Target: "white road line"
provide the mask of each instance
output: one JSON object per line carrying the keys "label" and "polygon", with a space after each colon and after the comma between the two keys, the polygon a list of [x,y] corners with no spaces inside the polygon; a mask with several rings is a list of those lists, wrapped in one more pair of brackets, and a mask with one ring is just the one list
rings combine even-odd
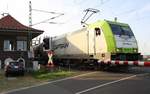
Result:
{"label": "white road line", "polygon": [[123,81],[129,79],[133,78],[137,76],[143,76],[148,74],[149,73],[145,73],[143,74],[135,75],[127,77],[117,80],[103,84],[97,86],[87,89],[84,90],[76,93],[74,94],[80,94],[88,92],[94,90],[98,88],[112,84]]}
{"label": "white road line", "polygon": [[52,81],[48,82],[44,82],[40,84],[27,87],[25,87],[21,88],[8,91],[0,93],[1,94],[5,94],[9,93],[23,90],[36,87],[48,84],[59,82],[71,79],[84,76],[87,75],[97,73],[97,71],[95,72],[91,72],[79,75],[71,77],[69,77],[62,79]]}

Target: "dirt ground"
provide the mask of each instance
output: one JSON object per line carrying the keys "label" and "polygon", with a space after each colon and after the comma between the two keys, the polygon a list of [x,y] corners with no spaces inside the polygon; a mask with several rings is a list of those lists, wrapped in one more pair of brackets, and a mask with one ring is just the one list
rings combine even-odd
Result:
{"label": "dirt ground", "polygon": [[6,78],[4,75],[4,74],[3,70],[0,70],[0,92],[4,92],[5,91],[14,89],[22,87],[29,86],[41,83],[41,82],[45,82],[42,80],[36,79],[31,76],[32,75],[26,74],[25,75],[25,76],[20,77],[22,76],[15,76]]}
{"label": "dirt ground", "polygon": [[[87,73],[89,71],[70,71],[68,72],[73,72],[73,74],[67,76],[63,76],[62,78],[61,74],[60,76],[59,73],[56,73],[57,74],[52,76],[58,76],[52,79],[39,79],[34,77],[33,74],[29,73],[25,73],[25,75],[23,76],[14,76],[8,77],[8,78],[4,76],[4,71],[2,70],[0,70],[0,93],[2,92],[6,92],[6,91],[15,89],[23,87],[31,86],[47,81],[59,79],[70,76],[73,76],[78,75],[83,73]],[[55,73],[51,73],[54,74],[55,74]],[[67,71],[66,73],[68,73]]]}

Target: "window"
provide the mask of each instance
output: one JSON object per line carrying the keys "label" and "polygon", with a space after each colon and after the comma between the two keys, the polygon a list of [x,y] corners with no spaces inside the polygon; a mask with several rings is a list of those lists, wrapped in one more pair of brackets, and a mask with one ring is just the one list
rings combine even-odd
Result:
{"label": "window", "polygon": [[10,41],[8,40],[4,40],[4,51],[10,51]]}
{"label": "window", "polygon": [[20,51],[26,51],[27,49],[27,41],[17,41],[17,50]]}
{"label": "window", "polygon": [[122,32],[126,32],[124,34],[126,35],[133,36],[133,32],[131,31],[130,27],[125,26],[121,26],[121,28]]}
{"label": "window", "polygon": [[114,24],[110,24],[110,26],[112,30],[112,32],[116,35],[120,35],[121,37],[121,35],[134,36],[132,31],[129,26],[126,26]]}
{"label": "window", "polygon": [[14,51],[14,42],[9,40],[4,40],[4,51]]}
{"label": "window", "polygon": [[100,35],[101,33],[101,32],[100,28],[96,27],[95,30],[96,36]]}
{"label": "window", "polygon": [[115,35],[121,35],[121,29],[119,25],[114,24],[110,24],[112,31]]}

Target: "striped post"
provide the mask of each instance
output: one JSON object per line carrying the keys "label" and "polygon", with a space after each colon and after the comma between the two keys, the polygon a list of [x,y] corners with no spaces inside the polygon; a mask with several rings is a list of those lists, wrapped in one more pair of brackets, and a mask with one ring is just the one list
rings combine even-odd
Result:
{"label": "striped post", "polygon": [[150,67],[150,61],[109,61],[104,63],[106,64],[119,65],[132,65],[137,66]]}

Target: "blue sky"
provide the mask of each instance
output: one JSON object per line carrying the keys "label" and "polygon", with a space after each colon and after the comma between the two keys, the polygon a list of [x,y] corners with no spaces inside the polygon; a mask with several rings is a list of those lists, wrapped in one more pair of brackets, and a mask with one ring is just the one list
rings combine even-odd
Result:
{"label": "blue sky", "polygon": [[[100,19],[104,19],[113,20],[115,16],[116,17],[117,17],[119,22],[123,22],[128,23],[133,31],[138,42],[139,47],[142,54],[150,54],[150,42],[149,44],[150,38],[150,27],[149,29],[150,23],[150,0],[31,0],[32,2],[32,8],[37,9],[48,11],[52,11],[57,12],[64,13],[65,15],[53,20],[50,21],[55,22],[59,23],[57,24],[53,24],[43,23],[32,27],[44,30],[46,32],[41,36],[55,36],[63,34],[67,32],[69,32],[73,31],[82,27],[80,23],[81,20],[85,13],[82,11],[88,8],[95,8],[100,10],[100,12],[96,14],[93,15],[87,22],[87,23],[91,23],[96,21]],[[0,13],[7,12],[23,24],[28,25],[29,4],[29,0],[0,0]],[[57,16],[57,15],[33,11],[33,17],[32,15],[33,20],[33,24],[42,21],[51,17]]]}

